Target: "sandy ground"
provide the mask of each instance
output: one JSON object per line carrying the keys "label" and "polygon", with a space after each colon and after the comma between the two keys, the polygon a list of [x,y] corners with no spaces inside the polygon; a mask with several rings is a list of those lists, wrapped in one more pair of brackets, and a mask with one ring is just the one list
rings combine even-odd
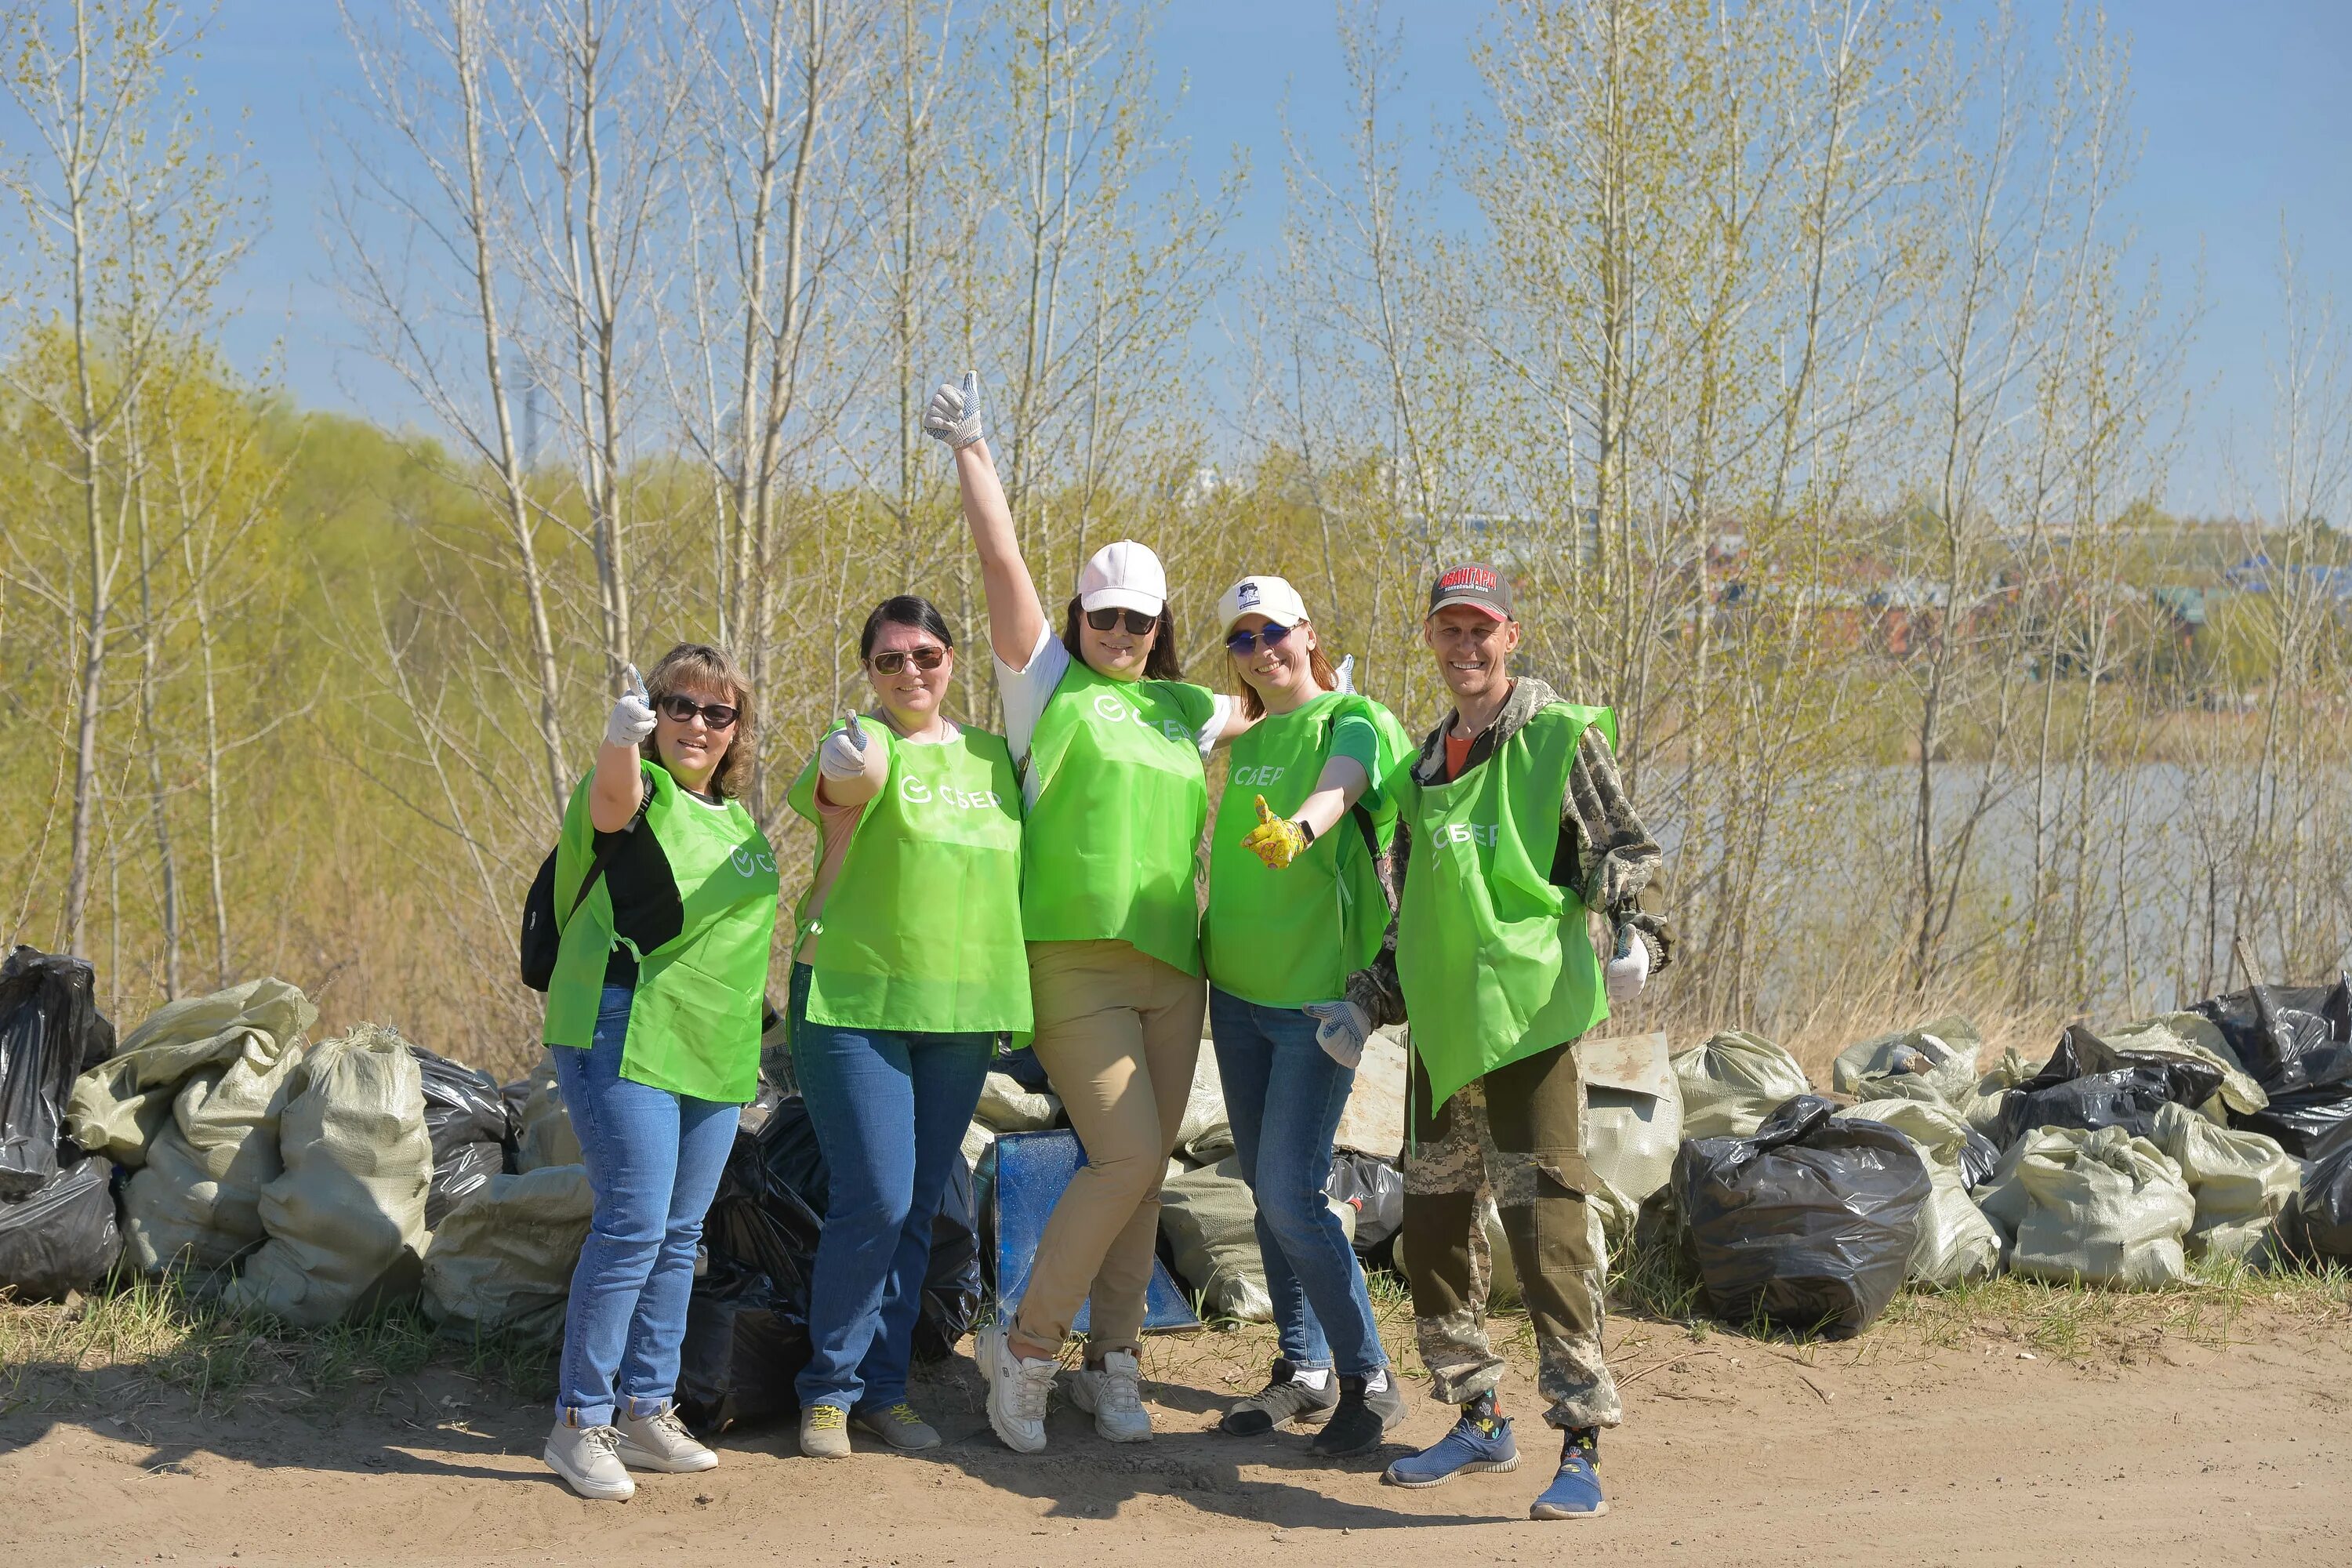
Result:
{"label": "sandy ground", "polygon": [[[1880,1330],[1858,1345],[1797,1347],[1632,1322],[1612,1333],[1630,1419],[1602,1447],[1612,1512],[1591,1523],[1531,1523],[1525,1516],[1558,1451],[1532,1416],[1520,1422],[1521,1469],[1411,1493],[1380,1484],[1386,1460],[1440,1436],[1449,1417],[1415,1383],[1412,1417],[1381,1454],[1334,1467],[1314,1461],[1299,1434],[1236,1441],[1211,1430],[1223,1402],[1262,1379],[1263,1331],[1154,1342],[1146,1367],[1160,1436],[1148,1446],[1112,1447],[1057,1400],[1045,1456],[1013,1456],[987,1433],[973,1364],[963,1356],[924,1375],[915,1395],[949,1437],[942,1452],[911,1458],[868,1451],[829,1465],[797,1458],[789,1430],[729,1436],[720,1469],[702,1477],[648,1477],[629,1505],[583,1503],[540,1464],[543,1412],[451,1370],[320,1399],[275,1390],[289,1407],[247,1398],[233,1417],[195,1418],[185,1395],[128,1381],[114,1410],[19,1408],[0,1420],[0,1561],[10,1563],[486,1564],[562,1562],[925,1564],[1537,1563],[1594,1551],[1613,1562],[1706,1564],[2243,1563],[2344,1564],[2352,1553],[2352,1344],[2304,1321],[2240,1322],[2226,1347],[2153,1334],[2072,1361],[2021,1355],[2017,1340],[1985,1332],[1935,1349],[1913,1332]],[[1523,1417],[1532,1406],[1528,1378],[1509,1387]]]}

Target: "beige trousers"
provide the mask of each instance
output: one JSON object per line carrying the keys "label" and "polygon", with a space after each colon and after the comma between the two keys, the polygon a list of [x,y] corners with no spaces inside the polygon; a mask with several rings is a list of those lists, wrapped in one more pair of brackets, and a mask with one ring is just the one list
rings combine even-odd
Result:
{"label": "beige trousers", "polygon": [[1056,1204],[1044,1232],[1013,1327],[1021,1337],[1045,1344],[1064,1343],[1082,1301],[1090,1304],[1088,1338],[1091,1351],[1138,1350],[1156,1247],[1161,1181],[1189,1099],[1205,1012],[1205,984],[1118,940],[1029,943],[1035,1051],[1086,1151],[1086,1160]]}

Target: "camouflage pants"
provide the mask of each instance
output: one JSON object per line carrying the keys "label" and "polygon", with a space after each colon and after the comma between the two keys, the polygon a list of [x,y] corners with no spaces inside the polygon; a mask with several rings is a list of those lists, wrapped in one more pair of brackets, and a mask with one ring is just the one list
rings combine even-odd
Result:
{"label": "camouflage pants", "polygon": [[1586,1197],[1596,1186],[1582,1150],[1583,1089],[1571,1045],[1563,1045],[1490,1072],[1432,1110],[1426,1077],[1414,1060],[1402,1223],[1418,1346],[1437,1400],[1459,1405],[1497,1386],[1505,1363],[1489,1342],[1485,1321],[1493,1260],[1481,1216],[1487,1194],[1493,1195],[1532,1325],[1538,1354],[1538,1391],[1547,1403],[1546,1421],[1554,1427],[1615,1426],[1622,1420],[1620,1401],[1602,1353],[1604,1249],[1597,1211]]}

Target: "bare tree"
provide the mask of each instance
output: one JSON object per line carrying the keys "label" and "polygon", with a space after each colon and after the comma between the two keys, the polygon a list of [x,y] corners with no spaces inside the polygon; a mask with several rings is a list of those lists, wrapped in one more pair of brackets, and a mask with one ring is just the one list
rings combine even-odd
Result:
{"label": "bare tree", "polygon": [[127,436],[163,341],[184,312],[200,313],[247,242],[223,161],[205,147],[201,124],[185,97],[168,90],[167,73],[198,37],[178,8],[153,0],[74,0],[68,12],[37,5],[10,8],[0,26],[10,66],[5,87],[37,142],[38,163],[5,174],[25,216],[39,276],[25,299],[58,313],[53,352],[24,358],[11,373],[12,390],[63,438],[79,542],[71,561],[31,558],[21,543],[11,548],[11,573],[58,610],[70,609],[78,651],[70,860],[58,939],[70,951],[84,951],[100,804],[100,725],[108,705],[109,658],[137,626],[119,603],[126,570],[137,571],[137,452]]}

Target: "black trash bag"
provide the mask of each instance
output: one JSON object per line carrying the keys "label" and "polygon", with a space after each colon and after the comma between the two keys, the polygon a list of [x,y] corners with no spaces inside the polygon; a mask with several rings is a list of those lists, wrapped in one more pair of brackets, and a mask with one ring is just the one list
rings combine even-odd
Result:
{"label": "black trash bag", "polygon": [[2284,1210],[2274,1229],[2278,1240],[2288,1255],[2312,1261],[2352,1264],[2352,1142],[2305,1167],[2300,1194]]}
{"label": "black trash bag", "polygon": [[2118,1125],[2136,1137],[2153,1138],[2157,1113],[2168,1101],[2194,1109],[2210,1100],[2222,1085],[2222,1071],[2215,1065],[2193,1058],[2104,1050],[2104,1056],[2120,1060],[2125,1066],[2094,1074],[2082,1071],[2081,1026],[2071,1026],[2041,1073],[2007,1091],[2001,1111],[2002,1144],[2012,1146],[2026,1133],[2047,1126],[2087,1131]]}
{"label": "black trash bag", "polygon": [[977,1321],[983,1295],[976,1199],[971,1171],[960,1155],[952,1161],[949,1184],[933,1224],[932,1243],[922,1293],[922,1302],[911,1342],[912,1361],[918,1364],[945,1361]]}
{"label": "black trash bag", "polygon": [[445,1218],[474,1193],[487,1185],[491,1177],[505,1173],[509,1163],[507,1146],[497,1142],[482,1142],[460,1144],[444,1157],[437,1154],[425,1205],[425,1226],[428,1231],[437,1230]]}
{"label": "black trash bag", "polygon": [[[829,1174],[804,1100],[795,1095],[778,1100],[756,1131],[740,1133],[705,1226],[706,1245],[715,1253],[767,1276],[777,1292],[805,1318],[808,1286],[829,1194]],[[971,1173],[960,1157],[951,1162],[948,1185],[933,1224],[932,1243],[910,1352],[917,1363],[944,1360],[976,1321],[983,1291],[976,1206]]]}
{"label": "black trash bag", "polygon": [[1357,1211],[1352,1249],[1360,1256],[1370,1254],[1395,1236],[1402,1222],[1403,1176],[1394,1162],[1349,1150],[1335,1150],[1325,1188],[1329,1199],[1351,1205]]}
{"label": "black trash bag", "polygon": [[755,1426],[797,1415],[798,1402],[794,1380],[812,1356],[804,1313],[764,1275],[715,1257],[709,1270],[695,1280],[689,1299],[676,1395],[680,1416],[693,1431],[708,1438],[737,1426]]}
{"label": "black trash bag", "polygon": [[1817,1095],[1793,1097],[1769,1115],[1753,1136],[1684,1141],[1677,1153],[1671,1184],[1710,1304],[1718,1315],[1737,1324],[1759,1317],[1789,1331],[1841,1340],[1856,1334],[1883,1311],[1903,1283],[1916,1243],[1920,1213],[1932,1190],[1927,1166],[1906,1137],[1883,1123],[1837,1117],[1832,1102]]}
{"label": "black trash bag", "polygon": [[1010,1077],[1025,1090],[1034,1093],[1048,1092],[1051,1088],[1049,1078],[1031,1046],[996,1056],[991,1063],[992,1069]]}
{"label": "black trash bag", "polygon": [[59,1146],[74,1078],[114,1053],[115,1028],[95,1006],[93,967],[85,961],[18,946],[0,966],[0,1198],[27,1197],[44,1189],[60,1173]]}
{"label": "black trash bag", "polygon": [[1959,1167],[1964,1189],[1971,1192],[1996,1173],[2002,1156],[2001,1147],[1987,1137],[1972,1130],[1968,1134],[1960,1155]]}
{"label": "black trash bag", "polygon": [[2352,1081],[2352,985],[2341,973],[2333,984],[2297,986],[2262,986],[2201,1001],[2192,1009],[2219,1026],[2247,1072],[2273,1097],[2312,1087]]}
{"label": "black trash bag", "polygon": [[25,1198],[0,1200],[0,1294],[12,1291],[18,1300],[54,1300],[102,1280],[114,1266],[121,1245],[110,1160],[93,1154],[72,1161],[38,1191]]}
{"label": "black trash bag", "polygon": [[823,1224],[821,1211],[804,1197],[789,1174],[803,1165],[803,1142],[813,1146],[803,1103],[796,1098],[782,1100],[757,1132],[739,1130],[704,1224],[704,1243],[715,1269],[722,1260],[741,1271],[760,1274],[805,1319],[809,1279]]}
{"label": "black trash bag", "polygon": [[2263,1110],[2231,1117],[2232,1126],[2271,1136],[2287,1152],[2306,1162],[2322,1160],[2352,1148],[2352,1083],[2338,1083],[2273,1094]]}
{"label": "black trash bag", "polygon": [[425,1121],[433,1147],[436,1169],[464,1147],[483,1142],[509,1144],[514,1139],[513,1121],[504,1090],[496,1079],[411,1043],[409,1048],[419,1066],[422,1078]]}

